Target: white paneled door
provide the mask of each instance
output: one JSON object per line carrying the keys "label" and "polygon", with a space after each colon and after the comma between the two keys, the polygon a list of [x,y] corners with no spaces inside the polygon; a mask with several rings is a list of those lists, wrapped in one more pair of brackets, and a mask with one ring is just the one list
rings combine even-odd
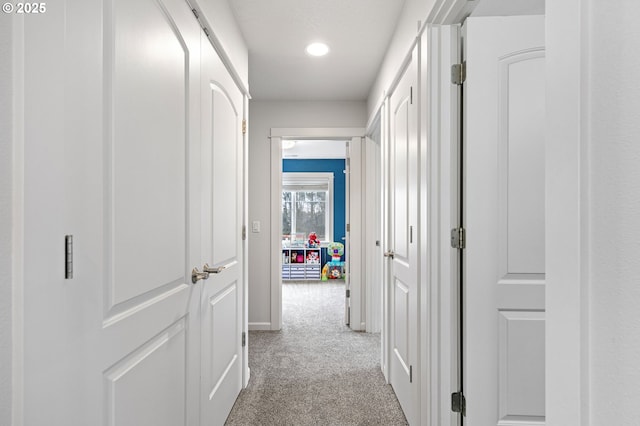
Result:
{"label": "white paneled door", "polygon": [[202,239],[201,262],[210,268],[210,277],[203,283],[201,311],[201,354],[201,401],[202,419],[207,419],[207,425],[220,425],[224,423],[242,387],[242,305],[243,297],[242,274],[243,267],[242,248],[242,171],[243,152],[242,139],[243,97],[208,41],[203,34],[201,89],[202,121],[201,125],[202,145],[201,157],[202,181]]}
{"label": "white paneled door", "polygon": [[386,255],[390,263],[388,284],[390,303],[390,382],[393,387],[407,419],[411,425],[418,420],[417,378],[419,374],[417,370],[418,345],[417,320],[418,296],[417,292],[418,256],[417,242],[418,200],[418,163],[419,159],[417,102],[414,98],[417,78],[416,57],[415,53],[402,78],[390,98],[389,189],[389,237]]}
{"label": "white paneled door", "polygon": [[[241,157],[238,114],[243,105],[219,61],[212,65],[213,51],[185,0],[71,0],[47,7],[46,14],[27,16],[17,29],[24,41],[24,353],[24,425],[64,426],[162,426],[222,424],[240,386],[240,333],[242,290],[240,283]],[[223,272],[192,283],[192,268],[202,269],[205,261],[212,267],[228,266]],[[209,50],[201,74],[201,46]]]}
{"label": "white paneled door", "polygon": [[464,252],[465,307],[464,336],[464,388],[466,396],[466,425],[475,426],[501,425],[539,425],[545,423],[545,268],[544,141],[545,103],[544,16],[523,17],[469,18],[463,27],[467,75],[464,91],[465,116],[464,163],[466,248]]}

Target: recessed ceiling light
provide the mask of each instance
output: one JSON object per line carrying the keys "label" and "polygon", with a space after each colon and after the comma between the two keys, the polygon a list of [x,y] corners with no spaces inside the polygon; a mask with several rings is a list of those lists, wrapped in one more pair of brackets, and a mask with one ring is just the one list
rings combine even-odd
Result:
{"label": "recessed ceiling light", "polygon": [[326,44],[317,42],[318,43],[313,43],[309,44],[306,48],[306,52],[310,55],[315,56],[322,56],[326,55],[329,51],[329,47]]}

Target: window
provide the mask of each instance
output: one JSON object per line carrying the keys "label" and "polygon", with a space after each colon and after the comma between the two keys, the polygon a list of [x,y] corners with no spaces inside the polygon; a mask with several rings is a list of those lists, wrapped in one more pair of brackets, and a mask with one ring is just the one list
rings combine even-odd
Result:
{"label": "window", "polygon": [[283,240],[289,239],[292,244],[306,242],[309,232],[316,232],[319,240],[325,242],[333,240],[333,173],[283,173],[282,210],[282,224]]}

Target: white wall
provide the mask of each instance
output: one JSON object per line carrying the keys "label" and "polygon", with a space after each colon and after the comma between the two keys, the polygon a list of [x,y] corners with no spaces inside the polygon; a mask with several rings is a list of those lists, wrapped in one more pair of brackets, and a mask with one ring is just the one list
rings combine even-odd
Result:
{"label": "white wall", "polygon": [[548,139],[547,143],[548,203],[548,253],[547,319],[547,425],[637,425],[640,412],[637,396],[640,392],[640,287],[637,280],[640,275],[640,141],[640,86],[637,79],[640,61],[636,53],[640,47],[640,30],[635,22],[640,12],[640,4],[630,0],[622,0],[613,5],[597,1],[547,2]]}
{"label": "white wall", "polygon": [[589,206],[590,229],[589,248],[591,313],[590,311],[591,420],[593,425],[625,425],[638,424],[640,417],[638,398],[640,394],[640,85],[638,78],[640,67],[640,27],[637,22],[640,12],[640,4],[633,0],[619,0],[615,5],[600,1],[591,0],[589,13],[591,20],[589,28],[590,47],[589,51],[590,73],[588,85],[590,134],[590,183]]}
{"label": "white wall", "polygon": [[367,106],[367,116],[371,117],[380,106],[386,92],[396,76],[405,58],[410,51],[412,44],[418,35],[419,30],[418,23],[419,20],[423,25],[437,0],[405,0],[405,4],[402,12],[395,32],[390,43],[389,48],[382,63],[377,77],[368,97]]}
{"label": "white wall", "polygon": [[545,0],[481,0],[477,6],[473,11],[471,16],[501,16],[524,15],[543,15],[545,12]]}
{"label": "white wall", "polygon": [[292,102],[250,101],[249,138],[249,223],[261,221],[261,233],[249,233],[249,320],[250,326],[270,324],[271,313],[270,252],[270,177],[270,128],[337,127],[366,127],[366,102]]}
{"label": "white wall", "polygon": [[12,380],[12,275],[11,265],[12,259],[11,249],[12,239],[12,112],[12,36],[12,19],[10,15],[3,14],[0,18],[0,58],[4,58],[0,62],[0,128],[0,424],[5,425],[11,424],[11,412],[12,396],[11,392]]}

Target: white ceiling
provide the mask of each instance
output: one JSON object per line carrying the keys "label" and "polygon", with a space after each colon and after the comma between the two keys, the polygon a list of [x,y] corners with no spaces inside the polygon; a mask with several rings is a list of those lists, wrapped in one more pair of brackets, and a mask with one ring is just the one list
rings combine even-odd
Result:
{"label": "white ceiling", "polygon": [[[229,0],[249,49],[249,87],[252,98],[258,100],[365,100],[374,81],[396,26],[404,0]],[[308,56],[305,52],[306,45],[315,41],[325,42],[331,49],[327,56],[317,58]]]}

